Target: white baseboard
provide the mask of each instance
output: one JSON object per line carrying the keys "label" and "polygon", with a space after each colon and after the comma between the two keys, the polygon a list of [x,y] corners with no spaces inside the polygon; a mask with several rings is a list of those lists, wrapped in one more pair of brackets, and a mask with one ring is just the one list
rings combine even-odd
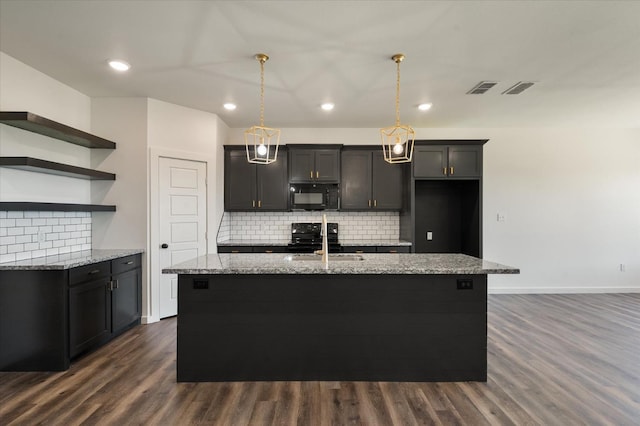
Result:
{"label": "white baseboard", "polygon": [[143,324],[147,324],[154,323],[159,321],[160,320],[152,316],[142,316],[141,319],[141,323]]}
{"label": "white baseboard", "polygon": [[578,293],[640,293],[640,287],[505,287],[493,288],[489,287],[488,292],[490,294],[558,294],[569,293],[573,294]]}

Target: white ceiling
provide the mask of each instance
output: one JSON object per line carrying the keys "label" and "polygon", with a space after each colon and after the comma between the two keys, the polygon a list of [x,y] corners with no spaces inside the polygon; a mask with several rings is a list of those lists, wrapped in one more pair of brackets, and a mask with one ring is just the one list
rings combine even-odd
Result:
{"label": "white ceiling", "polygon": [[[395,124],[396,67],[390,56],[401,51],[407,56],[401,67],[401,121],[416,127],[508,127],[573,126],[640,127],[640,1],[323,1],[19,0],[0,0],[0,50],[92,97],[107,96],[144,96],[218,114],[230,127],[248,127],[259,122],[259,65],[253,54],[264,52],[272,58],[265,64],[265,125],[276,127],[382,127]],[[123,58],[133,66],[127,74],[115,74],[105,65],[109,58]],[[482,79],[499,83],[484,95],[464,94]],[[500,94],[518,81],[535,81],[536,85],[519,95]],[[415,107],[422,102],[434,103],[431,112],[419,112]],[[329,114],[318,107],[327,100],[337,104]],[[221,108],[224,102],[236,102],[238,109],[230,113]]]}

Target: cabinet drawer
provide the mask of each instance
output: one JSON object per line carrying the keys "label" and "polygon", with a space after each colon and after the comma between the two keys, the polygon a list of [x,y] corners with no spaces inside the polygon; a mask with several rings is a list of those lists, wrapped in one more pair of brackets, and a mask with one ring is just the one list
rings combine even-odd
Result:
{"label": "cabinet drawer", "polygon": [[410,253],[410,247],[408,246],[380,246],[378,247],[377,248],[377,252],[380,253]]}
{"label": "cabinet drawer", "polygon": [[343,252],[346,253],[375,253],[376,251],[376,247],[374,246],[343,246]]}
{"label": "cabinet drawer", "polygon": [[69,285],[72,286],[105,277],[109,277],[111,273],[111,261],[104,261],[106,262],[101,262],[70,269],[69,272]]}
{"label": "cabinet drawer", "polygon": [[112,273],[114,275],[133,269],[141,267],[141,255],[132,255],[125,257],[115,259],[111,261]]}
{"label": "cabinet drawer", "polygon": [[253,251],[253,247],[251,246],[218,246],[218,253],[252,253]]}

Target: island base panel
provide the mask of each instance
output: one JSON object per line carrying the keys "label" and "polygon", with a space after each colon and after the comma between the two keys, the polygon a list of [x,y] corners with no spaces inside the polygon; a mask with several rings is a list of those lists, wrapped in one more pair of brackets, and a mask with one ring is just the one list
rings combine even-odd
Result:
{"label": "island base panel", "polygon": [[[423,381],[487,381],[486,275],[248,275],[179,275],[177,377],[179,382],[281,380]],[[472,280],[472,289],[459,288],[459,279]]]}

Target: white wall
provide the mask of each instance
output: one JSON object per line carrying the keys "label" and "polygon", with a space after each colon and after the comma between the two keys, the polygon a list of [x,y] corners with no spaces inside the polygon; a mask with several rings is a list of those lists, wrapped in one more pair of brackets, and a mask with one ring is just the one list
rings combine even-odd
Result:
{"label": "white wall", "polygon": [[[640,291],[640,129],[524,129],[520,128],[482,129],[416,129],[416,139],[490,139],[484,147],[483,213],[483,252],[486,259],[521,268],[521,275],[490,276],[489,283],[491,292],[571,292]],[[312,129],[282,128],[281,143],[316,143],[379,144],[379,129]],[[227,144],[243,144],[243,129],[230,129]],[[497,212],[505,216],[504,222],[497,222]],[[620,264],[624,264],[625,272],[620,272]]]}
{"label": "white wall", "polygon": [[[0,111],[28,111],[85,131],[90,131],[90,98],[34,69],[4,53],[0,52]],[[90,203],[90,185],[88,181],[80,179],[4,168],[0,168],[0,201],[16,201],[78,203]],[[2,124],[0,128],[0,156],[26,156],[83,167],[90,167],[90,149]]]}

